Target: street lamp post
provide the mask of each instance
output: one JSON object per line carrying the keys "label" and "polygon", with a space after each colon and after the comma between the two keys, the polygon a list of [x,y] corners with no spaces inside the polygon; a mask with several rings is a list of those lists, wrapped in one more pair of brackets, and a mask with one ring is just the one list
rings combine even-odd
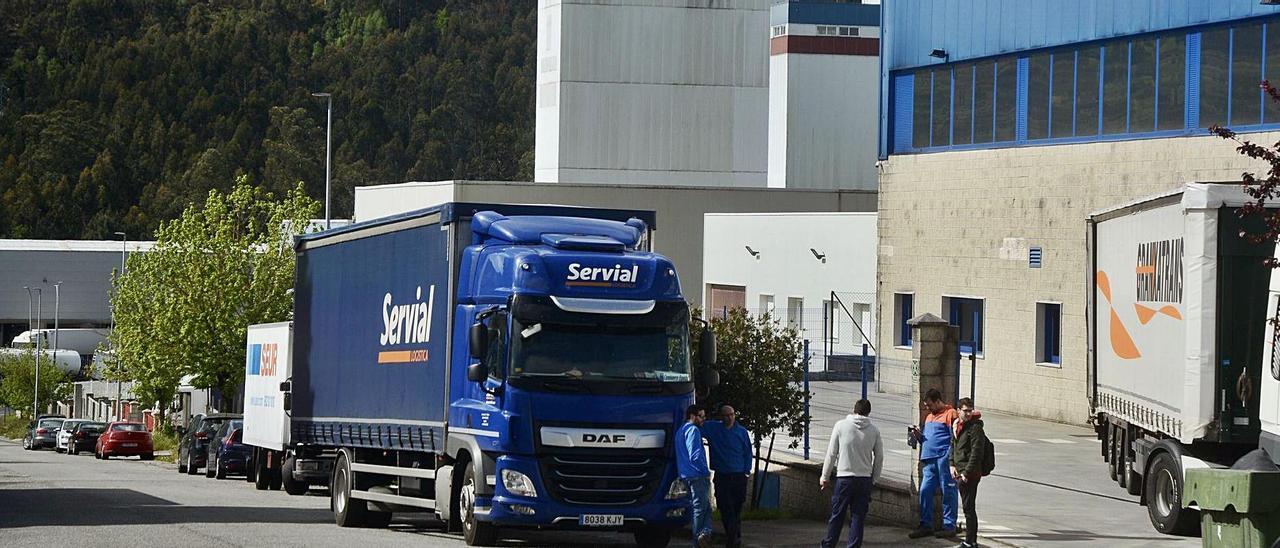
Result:
{"label": "street lamp post", "polygon": [[[38,417],[39,413],[39,385],[41,354],[41,343],[43,336],[36,330],[35,335],[36,346],[35,353],[35,375],[33,405],[33,418]],[[36,315],[36,321],[37,327],[41,322],[42,294],[42,288],[34,288],[37,296]]]}
{"label": "street lamp post", "polygon": [[327,98],[326,145],[325,178],[325,230],[331,229],[330,202],[331,162],[331,134],[332,112],[332,94],[327,92],[311,93],[315,97]]}
{"label": "street lamp post", "polygon": [[[117,396],[115,407],[115,420],[121,420],[121,406],[122,390],[121,386],[122,382],[119,378],[119,360],[118,355],[114,356],[116,371]],[[120,276],[123,276],[125,272],[127,252],[127,236],[125,232],[114,232],[114,234],[122,238],[122,252],[121,259]],[[114,327],[115,321],[113,308],[112,313],[112,331],[114,336]]]}
{"label": "street lamp post", "polygon": [[[54,342],[52,348],[52,353],[55,370],[58,365],[57,355],[60,348],[58,336],[59,335],[60,303],[60,286],[63,281],[59,281],[53,284],[55,291],[55,309],[54,320],[55,324],[54,331]],[[69,408],[68,415],[73,416],[75,415]]]}
{"label": "street lamp post", "polygon": [[[28,293],[28,328],[27,332],[29,337],[28,344],[30,344],[30,338],[34,331],[33,314],[33,310],[32,306],[33,302],[32,293],[32,288],[29,286],[24,286],[24,288]],[[38,405],[33,401],[33,420],[37,414]],[[38,387],[37,389],[37,400],[38,398]]]}

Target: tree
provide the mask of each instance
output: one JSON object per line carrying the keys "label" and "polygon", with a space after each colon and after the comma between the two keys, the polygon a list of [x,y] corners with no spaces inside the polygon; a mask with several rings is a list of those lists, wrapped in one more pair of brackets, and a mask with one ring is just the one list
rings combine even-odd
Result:
{"label": "tree", "polygon": [[[717,357],[715,368],[719,373],[720,381],[702,401],[715,405],[728,402],[738,411],[740,423],[752,433],[756,457],[760,458],[761,441],[781,429],[797,440],[802,435],[806,418],[804,406],[805,392],[799,384],[804,374],[801,339],[794,328],[783,326],[769,315],[752,316],[744,308],[731,308],[725,318],[713,318],[709,324],[716,337]],[[694,356],[698,355],[701,330],[691,325],[691,333],[695,333]],[[790,447],[794,447],[799,443],[792,440]],[[695,319],[701,315],[695,310]]]}
{"label": "tree", "polygon": [[[35,392],[36,361],[34,350],[19,354],[0,354],[0,403],[14,409],[23,410],[31,409]],[[38,409],[44,410],[51,404],[68,398],[71,392],[71,385],[67,376],[50,364],[47,355],[40,364]]]}
{"label": "tree", "polygon": [[294,257],[286,227],[306,227],[319,210],[319,203],[306,196],[300,184],[281,200],[248,184],[242,176],[228,193],[212,190],[204,204],[188,207],[178,219],[161,224],[153,250],[130,256],[125,274],[114,278],[115,291],[112,300],[117,326],[110,337],[123,375],[135,382],[134,391],[142,401],[160,403],[161,414],[173,397],[181,377],[192,374],[192,386],[230,393],[241,383],[245,358],[245,337],[247,325],[288,320],[291,315]]}

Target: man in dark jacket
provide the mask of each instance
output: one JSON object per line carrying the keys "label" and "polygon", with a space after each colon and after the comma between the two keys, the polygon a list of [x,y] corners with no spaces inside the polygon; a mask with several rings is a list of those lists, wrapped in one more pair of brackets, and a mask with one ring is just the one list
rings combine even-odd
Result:
{"label": "man in dark jacket", "polygon": [[976,497],[978,485],[982,476],[982,466],[986,455],[987,441],[980,412],[975,410],[971,398],[961,398],[958,403],[958,418],[954,424],[954,432],[950,454],[951,465],[949,470],[957,482],[965,521],[965,540],[958,548],[976,548],[978,521],[976,511]]}

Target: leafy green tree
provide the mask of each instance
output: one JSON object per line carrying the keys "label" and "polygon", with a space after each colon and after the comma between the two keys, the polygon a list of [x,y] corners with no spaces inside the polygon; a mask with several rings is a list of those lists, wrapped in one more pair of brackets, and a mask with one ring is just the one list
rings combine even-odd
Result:
{"label": "leafy green tree", "polygon": [[[30,410],[35,396],[34,390],[36,385],[36,362],[34,350],[19,354],[0,354],[0,403],[17,410]],[[71,383],[67,376],[50,365],[46,356],[40,368],[38,409],[43,410],[53,403],[67,399],[71,393]]]}
{"label": "leafy green tree", "polygon": [[110,337],[123,375],[135,383],[134,391],[144,401],[161,403],[161,410],[173,398],[180,378],[193,374],[193,386],[231,392],[241,383],[245,358],[245,334],[247,325],[287,320],[291,315],[294,257],[286,227],[303,227],[319,213],[319,203],[305,195],[300,184],[279,201],[271,194],[250,186],[243,176],[229,192],[211,191],[202,205],[188,207],[177,220],[161,223],[153,250],[130,256],[125,274],[114,279],[115,291],[112,300],[117,326]]}
{"label": "leafy green tree", "polygon": [[[802,343],[796,330],[782,325],[769,315],[752,316],[744,308],[728,309],[726,317],[714,317],[710,323],[717,345],[717,362],[714,368],[719,372],[720,382],[700,401],[712,405],[729,402],[740,414],[739,420],[752,434],[757,456],[763,439],[778,431],[784,431],[797,440],[802,435],[805,422],[804,403],[805,394],[800,382],[804,374],[802,359]],[[691,324],[691,332],[695,334],[694,351],[695,357],[701,341],[700,329]],[[710,415],[719,410],[712,408]],[[701,314],[695,310],[695,318]]]}

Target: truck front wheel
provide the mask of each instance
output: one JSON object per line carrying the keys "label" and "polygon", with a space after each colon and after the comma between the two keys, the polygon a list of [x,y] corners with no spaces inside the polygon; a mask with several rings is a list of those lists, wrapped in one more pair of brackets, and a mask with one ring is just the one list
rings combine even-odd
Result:
{"label": "truck front wheel", "polygon": [[470,546],[491,546],[496,540],[496,528],[491,524],[480,521],[475,517],[475,504],[477,485],[473,468],[470,463],[464,463],[465,469],[463,482],[459,490],[459,502],[458,506],[465,543]]}
{"label": "truck front wheel", "polygon": [[1176,535],[1192,535],[1196,532],[1200,519],[1199,512],[1182,507],[1183,485],[1180,468],[1173,455],[1167,452],[1160,452],[1154,458],[1149,471],[1145,478],[1146,495],[1149,517],[1153,526],[1161,533]]}

